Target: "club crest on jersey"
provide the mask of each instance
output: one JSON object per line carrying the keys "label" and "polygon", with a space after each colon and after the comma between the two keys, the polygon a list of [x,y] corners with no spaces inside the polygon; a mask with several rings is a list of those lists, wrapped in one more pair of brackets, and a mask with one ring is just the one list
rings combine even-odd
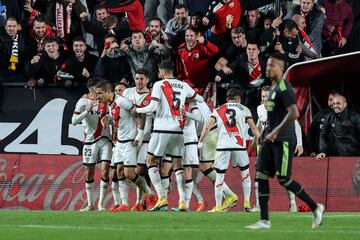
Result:
{"label": "club crest on jersey", "polygon": [[194,54],[194,57],[198,59],[199,59],[199,53],[195,53],[197,54]]}
{"label": "club crest on jersey", "polygon": [[150,102],[146,100],[142,100],[144,101],[142,102],[144,106],[147,106],[149,103]]}

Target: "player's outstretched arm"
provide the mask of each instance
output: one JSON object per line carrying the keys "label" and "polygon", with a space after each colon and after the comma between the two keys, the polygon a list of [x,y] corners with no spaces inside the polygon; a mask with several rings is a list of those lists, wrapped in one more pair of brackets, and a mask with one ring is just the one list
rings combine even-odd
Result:
{"label": "player's outstretched arm", "polygon": [[201,115],[200,111],[196,108],[194,108],[189,112],[190,111],[185,111],[185,108],[183,108],[182,110],[181,108],[182,114],[191,119],[197,121],[201,121]]}
{"label": "player's outstretched arm", "polygon": [[158,101],[156,100],[151,100],[150,104],[145,107],[141,108],[136,108],[136,113],[151,113],[157,110],[158,108]]}
{"label": "player's outstretched arm", "polygon": [[248,124],[254,137],[255,137],[255,143],[258,143],[259,137],[260,139],[261,134],[253,119],[254,118],[248,118],[247,121]]}
{"label": "player's outstretched arm", "polygon": [[216,119],[214,117],[210,117],[203,129],[201,135],[199,139],[199,147],[201,146],[205,138],[208,134],[210,130],[214,125],[216,121]]}
{"label": "player's outstretched arm", "polygon": [[77,104],[74,111],[72,118],[72,124],[75,125],[81,123],[81,122],[87,115],[91,110],[97,103],[95,102],[90,105],[86,108],[86,105],[81,104],[81,99]]}

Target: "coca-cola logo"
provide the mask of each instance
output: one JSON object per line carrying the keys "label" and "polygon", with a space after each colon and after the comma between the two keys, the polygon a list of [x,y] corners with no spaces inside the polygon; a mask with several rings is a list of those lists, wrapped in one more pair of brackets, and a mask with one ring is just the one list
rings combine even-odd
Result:
{"label": "coca-cola logo", "polygon": [[[0,159],[0,205],[3,209],[7,208],[53,210],[77,210],[87,205],[85,189],[85,172],[81,160],[75,160],[70,161],[62,156],[49,156],[49,161],[62,161],[62,169],[55,167],[52,169],[42,169],[27,167],[19,167],[26,164],[14,160]],[[105,206],[110,207],[112,203],[112,196],[110,190],[104,200]],[[34,158],[30,166],[35,163],[40,164],[45,160],[37,161],[35,154],[32,158]],[[99,196],[98,187],[95,196]]]}

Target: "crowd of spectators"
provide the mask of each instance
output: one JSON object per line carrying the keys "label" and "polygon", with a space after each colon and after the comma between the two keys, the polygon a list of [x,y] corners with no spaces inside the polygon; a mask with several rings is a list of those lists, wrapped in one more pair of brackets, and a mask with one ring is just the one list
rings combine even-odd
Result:
{"label": "crowd of spectators", "polygon": [[[176,64],[175,74],[180,79],[186,81],[211,104],[211,100],[217,91],[217,103],[223,103],[225,90],[234,86],[243,90],[243,102],[256,116],[256,108],[260,103],[260,89],[269,83],[266,77],[266,63],[270,53],[279,52],[287,56],[289,65],[299,62],[352,51],[360,50],[360,1],[352,0],[306,0],[292,1],[281,0],[278,7],[275,0],[86,0],[0,0],[0,84],[7,82],[23,82],[29,87],[52,85],[68,88],[86,85],[87,80],[93,76],[104,77],[113,83],[122,82],[133,84],[133,77],[136,71],[142,68],[150,72],[150,85],[158,80],[158,64],[165,59],[172,59]],[[319,153],[319,149],[309,151]]]}

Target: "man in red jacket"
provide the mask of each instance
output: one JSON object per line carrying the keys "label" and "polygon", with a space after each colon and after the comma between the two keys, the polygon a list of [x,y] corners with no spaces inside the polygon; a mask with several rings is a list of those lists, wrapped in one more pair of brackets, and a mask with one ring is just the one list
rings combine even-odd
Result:
{"label": "man in red jacket", "polygon": [[204,40],[204,37],[200,37],[198,32],[194,29],[190,28],[186,30],[185,37],[185,43],[181,44],[178,49],[177,70],[178,74],[178,78],[185,81],[199,94],[203,94],[209,82],[213,82],[212,69],[210,62],[210,58],[218,53],[218,48],[212,43],[208,41]]}

